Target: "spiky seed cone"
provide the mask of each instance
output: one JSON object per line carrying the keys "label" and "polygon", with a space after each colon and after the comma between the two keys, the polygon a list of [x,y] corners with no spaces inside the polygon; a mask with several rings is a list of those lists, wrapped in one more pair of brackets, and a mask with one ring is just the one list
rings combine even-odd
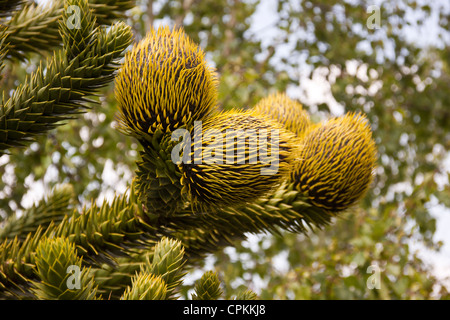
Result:
{"label": "spiky seed cone", "polygon": [[311,126],[312,124],[308,112],[304,110],[301,104],[289,98],[286,93],[274,93],[259,101],[254,108],[256,112],[267,115],[280,123],[288,130],[294,133],[299,137],[303,137]]}
{"label": "spiky seed cone", "polygon": [[115,93],[119,108],[119,118],[122,131],[126,133],[139,137],[142,133],[151,134],[158,128],[164,132],[171,131],[183,125],[188,125],[195,120],[202,120],[211,110],[215,106],[217,98],[217,78],[214,70],[207,65],[204,52],[188,38],[182,29],[171,30],[167,27],[161,27],[156,30],[152,30],[144,39],[134,46],[126,56],[123,66],[116,79]]}
{"label": "spiky seed cone", "polygon": [[188,193],[192,201],[199,204],[212,204],[216,207],[222,205],[241,205],[262,196],[270,191],[286,177],[292,168],[293,159],[295,154],[292,152],[294,135],[281,127],[278,123],[253,111],[230,111],[220,113],[208,119],[202,123],[201,133],[202,139],[199,144],[200,131],[194,128],[189,157],[190,163],[181,164],[183,193]]}
{"label": "spiky seed cone", "polygon": [[297,190],[307,193],[310,200],[314,205],[333,211],[345,210],[364,196],[372,180],[376,159],[376,148],[367,119],[364,115],[351,113],[344,116],[331,119],[323,125],[310,132],[305,138],[296,164],[290,179],[295,183]]}

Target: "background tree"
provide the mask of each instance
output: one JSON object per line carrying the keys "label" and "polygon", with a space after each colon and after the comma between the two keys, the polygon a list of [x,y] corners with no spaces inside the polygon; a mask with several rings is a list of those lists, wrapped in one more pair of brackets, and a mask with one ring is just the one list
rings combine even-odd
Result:
{"label": "background tree", "polygon": [[[432,275],[430,266],[411,250],[411,242],[418,242],[433,250],[438,250],[441,245],[432,239],[437,225],[428,208],[429,200],[435,198],[447,207],[450,194],[448,182],[442,186],[436,183],[435,177],[448,175],[442,163],[450,144],[449,125],[449,74],[448,7],[408,1],[380,2],[377,7],[380,13],[380,28],[367,28],[367,2],[313,1],[195,1],[146,1],[128,11],[126,23],[132,26],[136,41],[140,40],[153,24],[183,25],[187,34],[205,50],[209,61],[213,61],[220,77],[219,98],[222,108],[253,106],[270,92],[287,90],[292,96],[307,101],[308,93],[300,81],[324,75],[336,100],[348,111],[362,111],[367,114],[373,129],[379,153],[379,165],[374,186],[359,208],[348,212],[330,226],[308,236],[286,233],[279,236],[261,235],[256,247],[245,242],[235,248],[238,260],[229,248],[213,256],[214,266],[222,281],[225,297],[229,297],[243,287],[256,288],[258,278],[265,286],[258,295],[262,298],[401,298],[448,298],[447,289]],[[26,208],[29,187],[35,183],[42,185],[46,195],[57,183],[72,183],[76,197],[71,204],[76,207],[115,192],[123,192],[135,169],[139,146],[135,141],[114,130],[116,107],[111,85],[101,90],[100,104],[79,118],[40,137],[25,150],[12,149],[11,153],[0,158],[1,183],[0,206],[3,220]],[[30,35],[25,43],[40,50],[39,54],[13,46],[3,70],[2,86],[6,95],[31,72],[48,53],[38,45],[33,45]],[[408,38],[415,26],[433,14],[439,30],[436,42],[421,46],[416,39]],[[333,110],[333,103],[303,104],[315,120],[328,118]],[[367,289],[368,267],[375,264],[381,268],[381,290]],[[256,24],[255,20],[267,11],[275,17],[272,25]],[[272,262],[285,255],[288,265],[284,272],[277,271]],[[56,21],[49,16],[34,20],[47,26]],[[56,34],[47,34],[48,38],[60,44]],[[52,28],[37,28],[45,33]],[[7,20],[11,26],[15,20]]]}

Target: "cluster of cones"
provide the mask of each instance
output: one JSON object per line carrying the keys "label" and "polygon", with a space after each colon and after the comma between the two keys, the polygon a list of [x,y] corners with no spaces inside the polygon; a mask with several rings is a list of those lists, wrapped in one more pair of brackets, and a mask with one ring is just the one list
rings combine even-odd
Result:
{"label": "cluster of cones", "polygon": [[[143,162],[148,161],[147,165],[141,164],[139,179],[142,193],[154,202],[163,199],[167,206],[153,205],[147,201],[147,209],[158,208],[164,210],[177,207],[174,202],[188,202],[210,207],[243,205],[269,193],[282,182],[292,183],[298,191],[307,196],[311,204],[335,212],[345,210],[363,197],[371,183],[376,160],[376,148],[368,121],[363,114],[349,113],[343,116],[329,119],[322,123],[313,123],[301,104],[291,99],[285,93],[275,93],[263,99],[250,110],[236,109],[221,112],[218,108],[218,77],[214,69],[208,66],[204,53],[180,28],[171,30],[166,26],[152,31],[127,54],[123,65],[116,79],[116,98],[118,102],[120,130],[139,139],[144,148]],[[184,129],[190,132],[189,147],[188,161],[174,165],[169,163],[169,155],[175,144],[167,138],[177,129]],[[273,167],[273,163],[263,159],[260,153],[262,149],[265,155],[276,161],[276,167],[268,174],[261,174],[262,169]],[[205,152],[217,159],[225,159],[234,161],[201,161]],[[248,135],[244,143],[238,143],[239,133],[255,132],[256,136]],[[199,145],[194,123],[200,123],[202,139]],[[261,140],[254,141],[263,132],[269,144],[261,145]],[[231,131],[237,133],[236,139],[225,139]],[[214,141],[221,141],[219,149]]]}

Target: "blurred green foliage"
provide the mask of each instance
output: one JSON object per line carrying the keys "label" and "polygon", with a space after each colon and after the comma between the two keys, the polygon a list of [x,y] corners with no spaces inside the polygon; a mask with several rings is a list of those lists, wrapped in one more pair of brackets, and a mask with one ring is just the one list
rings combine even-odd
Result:
{"label": "blurred green foliage", "polygon": [[[312,79],[317,71],[324,73],[334,97],[347,111],[364,111],[370,120],[379,152],[379,165],[373,187],[360,206],[348,211],[332,225],[307,236],[285,233],[283,237],[260,234],[257,245],[237,244],[233,254],[227,249],[214,256],[215,268],[224,284],[223,291],[227,297],[246,286],[252,289],[260,282],[264,283],[260,299],[448,299],[450,295],[441,282],[433,276],[430,265],[414,252],[413,243],[438,251],[441,245],[432,238],[436,230],[436,220],[430,213],[428,203],[433,196],[443,205],[449,207],[450,191],[448,174],[441,164],[450,149],[450,78],[449,7],[435,1],[433,7],[422,2],[402,0],[380,2],[380,28],[368,29],[367,20],[373,13],[367,12],[368,2],[363,0],[350,1],[230,0],[142,1],[129,11],[127,23],[133,27],[138,42],[152,24],[182,25],[193,40],[201,44],[220,76],[220,102],[222,108],[251,107],[260,99],[275,91],[309,94],[299,82],[300,76]],[[25,150],[12,150],[11,154],[0,160],[0,220],[21,209],[31,181],[43,180],[47,191],[57,183],[68,182],[73,184],[80,205],[87,204],[106,190],[114,191],[116,182],[127,178],[134,171],[138,144],[114,129],[116,109],[112,85],[104,90],[104,98],[87,113],[41,138]],[[6,63],[5,74],[14,76],[4,77],[1,85],[11,89],[35,68],[41,56],[32,56],[19,67]],[[324,119],[330,115],[329,104],[314,105],[302,102],[316,120]],[[372,273],[367,270],[373,264],[380,268],[381,289],[369,289],[366,284]],[[428,31],[423,23],[431,16],[438,31],[434,40],[423,44]],[[111,161],[116,177],[106,177],[105,164]],[[288,263],[281,271],[277,269],[275,262],[281,255]],[[273,17],[271,26],[256,19],[269,16]],[[436,183],[437,174],[448,180],[443,186]]]}

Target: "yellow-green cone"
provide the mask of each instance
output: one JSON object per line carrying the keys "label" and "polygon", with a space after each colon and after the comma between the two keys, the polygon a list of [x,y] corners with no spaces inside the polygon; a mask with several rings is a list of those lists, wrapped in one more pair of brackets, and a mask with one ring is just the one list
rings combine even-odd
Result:
{"label": "yellow-green cone", "polygon": [[[220,205],[240,205],[246,202],[251,201],[266,194],[287,177],[292,168],[292,163],[295,155],[292,151],[292,146],[294,135],[283,128],[276,122],[253,111],[240,112],[236,111],[229,111],[215,115],[202,123],[202,142],[198,144],[198,138],[200,131],[194,132],[189,159],[191,164],[181,164],[183,190],[189,194],[194,203]],[[223,147],[217,148],[216,139],[222,139]],[[266,148],[262,147],[266,142]],[[201,159],[202,163],[198,163]]]}
{"label": "yellow-green cone", "polygon": [[299,137],[303,137],[310,127],[312,125],[308,112],[302,108],[302,105],[298,102],[289,98],[285,93],[275,93],[264,98],[258,102],[254,108],[256,112],[267,115],[280,123],[288,130],[294,133]]}
{"label": "yellow-green cone", "polygon": [[153,30],[130,51],[125,57],[124,63],[116,78],[115,93],[119,108],[119,118],[122,131],[138,137],[144,134],[153,134],[158,127],[163,132],[171,131],[184,125],[189,125],[192,121],[201,120],[215,107],[217,98],[217,78],[214,70],[207,65],[204,53],[201,48],[190,40],[182,29],[171,30],[167,27],[161,27],[157,30]]}
{"label": "yellow-green cone", "polygon": [[306,193],[313,204],[320,207],[334,211],[345,210],[364,196],[372,180],[376,159],[376,147],[372,137],[371,130],[365,115],[350,113],[344,116],[332,119],[310,132],[305,138],[294,169],[291,175],[291,179],[295,184],[298,190]]}

